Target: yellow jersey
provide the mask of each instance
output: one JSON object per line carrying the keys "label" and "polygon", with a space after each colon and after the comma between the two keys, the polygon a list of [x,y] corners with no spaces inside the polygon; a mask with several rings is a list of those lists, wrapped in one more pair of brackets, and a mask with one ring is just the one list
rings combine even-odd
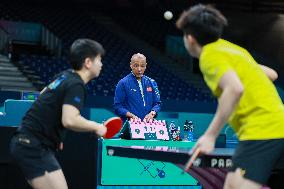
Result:
{"label": "yellow jersey", "polygon": [[221,78],[225,73],[232,70],[237,74],[244,87],[244,90],[239,102],[231,115],[229,119],[229,123],[237,134],[239,140],[260,140],[284,138],[284,107],[282,102],[274,85],[266,75],[260,66],[256,62],[247,50],[239,46],[222,39],[220,39],[215,42],[205,45],[202,50],[199,65],[205,81],[213,93],[218,99],[222,92],[218,86]]}

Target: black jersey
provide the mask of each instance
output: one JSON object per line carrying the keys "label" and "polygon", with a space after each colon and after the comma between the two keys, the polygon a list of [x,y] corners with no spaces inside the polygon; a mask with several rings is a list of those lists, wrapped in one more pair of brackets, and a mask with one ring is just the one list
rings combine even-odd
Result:
{"label": "black jersey", "polygon": [[54,81],[48,85],[46,89],[33,104],[24,117],[22,121],[21,127],[19,129],[20,132],[26,132],[32,134],[41,140],[43,144],[53,149],[57,148],[62,139],[62,136],[64,132],[64,128],[62,124],[62,108],[63,104],[67,104],[71,105],[75,107],[80,111],[84,104],[85,99],[86,95],[86,89],[83,81],[79,75],[75,72],[71,70],[67,70],[58,75]]}

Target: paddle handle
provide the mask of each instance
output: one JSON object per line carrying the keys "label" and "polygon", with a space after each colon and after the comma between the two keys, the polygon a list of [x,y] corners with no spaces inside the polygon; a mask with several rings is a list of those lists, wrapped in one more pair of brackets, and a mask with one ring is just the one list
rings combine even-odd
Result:
{"label": "paddle handle", "polygon": [[200,147],[199,149],[198,147],[189,159],[186,164],[184,170],[184,172],[188,172],[191,167],[193,163],[196,159],[200,153],[201,149],[200,151]]}

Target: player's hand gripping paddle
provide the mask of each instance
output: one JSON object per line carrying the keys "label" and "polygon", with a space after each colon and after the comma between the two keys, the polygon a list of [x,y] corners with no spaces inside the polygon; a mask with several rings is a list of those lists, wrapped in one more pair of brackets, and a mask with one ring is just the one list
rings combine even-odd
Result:
{"label": "player's hand gripping paddle", "polygon": [[103,137],[108,139],[111,138],[121,130],[122,124],[123,122],[121,118],[117,117],[113,117],[109,119],[104,122],[105,127],[107,128],[107,132],[106,133]]}
{"label": "player's hand gripping paddle", "polygon": [[197,148],[189,159],[185,166],[183,174],[184,172],[188,172],[191,167],[193,164],[193,163],[196,159],[200,153],[201,149],[200,151],[200,148]]}

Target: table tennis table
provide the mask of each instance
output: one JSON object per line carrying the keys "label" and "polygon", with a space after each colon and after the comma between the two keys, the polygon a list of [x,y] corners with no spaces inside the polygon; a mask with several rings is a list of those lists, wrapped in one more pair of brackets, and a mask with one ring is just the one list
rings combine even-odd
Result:
{"label": "table tennis table", "polygon": [[[194,161],[193,166],[187,173],[192,176],[202,185],[204,189],[219,189],[223,188],[224,181],[229,168],[232,167],[232,162],[231,158],[234,152],[234,148],[217,148],[209,155],[201,155]],[[190,148],[182,148],[178,147],[174,148],[170,148],[167,146],[106,146],[107,151],[107,155],[111,156],[115,156],[132,158],[152,160],[156,161],[169,162],[176,164],[177,166],[181,168],[181,174],[183,174],[184,167],[188,160],[191,156],[190,152]]]}

